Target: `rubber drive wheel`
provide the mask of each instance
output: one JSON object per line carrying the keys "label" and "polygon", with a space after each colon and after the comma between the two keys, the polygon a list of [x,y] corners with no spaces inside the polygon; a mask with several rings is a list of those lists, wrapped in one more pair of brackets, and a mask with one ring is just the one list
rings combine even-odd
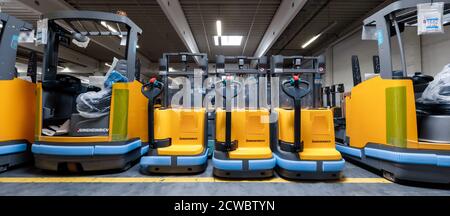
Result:
{"label": "rubber drive wheel", "polygon": [[393,173],[389,172],[385,170],[383,170],[382,173],[384,178],[392,182],[397,183],[398,181]]}
{"label": "rubber drive wheel", "polygon": [[67,168],[68,172],[75,173],[79,172],[81,171],[79,165],[76,163],[67,163]]}

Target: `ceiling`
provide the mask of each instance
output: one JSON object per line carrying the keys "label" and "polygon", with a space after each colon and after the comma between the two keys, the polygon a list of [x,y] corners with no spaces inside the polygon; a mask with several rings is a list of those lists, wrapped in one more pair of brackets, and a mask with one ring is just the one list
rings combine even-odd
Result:
{"label": "ceiling", "polygon": [[161,58],[163,52],[183,52],[188,51],[164,14],[156,0],[64,0],[73,7],[79,10],[90,10],[116,13],[118,9],[126,12],[128,17],[143,29],[143,35],[139,41],[139,52],[150,59],[153,62],[158,62],[158,59]]}
{"label": "ceiling", "polygon": [[[207,53],[211,61],[215,60],[214,56],[220,54],[227,55],[247,55],[252,56],[277,10],[281,0],[229,0],[225,1],[221,0],[179,0],[181,6],[195,39],[200,52]],[[143,29],[143,36],[139,42],[140,47],[139,51],[149,58],[153,62],[157,62],[164,52],[183,52],[187,51],[185,46],[168,20],[156,0],[64,0],[73,7],[80,10],[94,10],[112,12],[119,10],[126,11],[128,16],[139,26]],[[213,36],[217,34],[216,22],[219,18],[222,22],[223,35],[239,35],[244,36],[241,46],[217,47],[214,44]]]}
{"label": "ceiling", "polygon": [[23,6],[22,4],[17,2],[13,0],[0,0],[0,2],[1,12],[13,16],[17,17],[34,25],[35,27],[37,21],[40,17],[40,14],[37,12],[28,8],[24,7]]}
{"label": "ceiling", "polygon": [[[320,51],[334,41],[342,36],[358,27],[362,27],[362,20],[365,16],[383,3],[392,1],[378,0],[317,0],[313,1],[309,0],[295,18],[291,22],[283,33],[269,51],[268,55],[276,54],[289,55],[315,55],[317,51]],[[327,31],[323,34],[314,42],[304,49],[300,48],[304,43],[327,28],[329,27]]]}
{"label": "ceiling", "polygon": [[[200,51],[208,54],[209,59],[213,60],[215,55],[221,54],[235,56],[240,55],[253,56],[264,34],[277,10],[282,0],[190,0],[179,0],[196,41]],[[242,42],[242,46],[215,46],[213,36],[217,34],[216,21],[221,19],[222,25],[222,35],[237,35],[244,36]]]}
{"label": "ceiling", "polygon": [[[214,63],[215,55],[219,54],[230,55],[240,55],[253,56],[258,46],[277,10],[282,0],[179,0],[187,21],[200,51],[208,54],[210,61]],[[357,27],[361,26],[362,18],[386,0],[309,0],[273,45],[267,55],[277,54],[292,55],[310,55],[315,54],[333,42],[339,37],[349,32]],[[186,52],[187,48],[171,24],[156,0],[63,0],[75,9],[111,12],[115,13],[119,10],[125,11],[134,22],[143,29],[143,33],[139,41],[140,48],[138,52],[156,64],[164,52]],[[23,7],[13,0],[0,0],[2,11],[35,24],[39,17],[38,13]],[[217,34],[216,27],[216,20],[222,20],[223,35],[244,35],[242,46],[228,47],[218,47],[214,45],[213,36]],[[95,44],[86,49],[77,51],[101,61],[110,61],[114,54]],[[301,48],[302,44],[334,22],[337,23],[316,41],[305,49]]]}

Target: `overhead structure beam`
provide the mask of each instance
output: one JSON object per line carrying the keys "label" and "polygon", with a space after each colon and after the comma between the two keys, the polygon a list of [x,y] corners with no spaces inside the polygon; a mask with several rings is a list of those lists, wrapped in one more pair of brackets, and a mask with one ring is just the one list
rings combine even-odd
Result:
{"label": "overhead structure beam", "polygon": [[[56,11],[69,10],[77,10],[71,6],[71,5],[64,1],[56,0],[42,0],[38,1],[34,0],[17,0],[17,2],[22,3],[24,7],[26,7],[40,14],[43,14]],[[108,43],[100,38],[91,38],[91,42],[95,43],[114,53],[118,55],[124,55],[123,47],[118,44],[114,44]],[[151,61],[146,57],[139,53],[137,53],[137,57],[140,59],[142,67],[146,67],[146,68],[150,65]]]}
{"label": "overhead structure beam", "polygon": [[[69,62],[83,67],[86,68],[85,72],[92,73],[99,69],[100,63],[100,61],[80,53],[74,50],[64,47],[60,47],[59,50],[59,57],[67,62]],[[29,43],[22,43],[24,44],[20,44],[20,46],[26,49],[34,51],[40,53],[44,53],[44,50],[42,46],[38,47],[33,44]]]}
{"label": "overhead structure beam", "polygon": [[283,32],[293,19],[303,7],[306,4],[307,0],[283,0],[280,5],[270,24],[263,37],[254,54],[254,57],[260,57],[266,54],[266,53],[272,46]]}
{"label": "overhead structure beam", "polygon": [[181,39],[187,48],[189,52],[194,53],[199,53],[199,50],[191,30],[188,23],[181,6],[178,0],[157,0],[161,8]]}

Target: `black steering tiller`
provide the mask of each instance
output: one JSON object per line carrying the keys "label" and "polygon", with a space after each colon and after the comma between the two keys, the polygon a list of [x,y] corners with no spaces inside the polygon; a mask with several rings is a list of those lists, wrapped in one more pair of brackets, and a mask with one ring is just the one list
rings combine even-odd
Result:
{"label": "black steering tiller", "polygon": [[[303,152],[303,142],[301,139],[301,99],[308,94],[311,90],[311,84],[307,81],[300,79],[298,75],[294,75],[291,79],[286,80],[282,82],[282,88],[283,92],[294,100],[294,148],[295,152]],[[301,85],[302,84],[306,85],[306,88],[302,88]]]}

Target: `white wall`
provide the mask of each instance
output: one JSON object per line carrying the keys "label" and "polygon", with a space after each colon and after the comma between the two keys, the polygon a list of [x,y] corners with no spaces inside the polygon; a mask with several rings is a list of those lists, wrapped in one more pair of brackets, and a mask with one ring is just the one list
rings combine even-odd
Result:
{"label": "white wall", "polygon": [[[402,35],[404,46],[408,73],[421,72],[430,75],[434,75],[440,71],[445,65],[450,63],[450,26],[445,27],[446,34],[434,35],[418,36],[416,28],[410,27],[406,28]],[[373,73],[373,68],[372,57],[378,54],[377,41],[365,41],[361,40],[361,31],[359,31],[337,44],[328,48],[325,52],[327,59],[327,74],[325,78],[326,85],[344,83],[347,92],[353,85],[353,81],[351,67],[351,55],[358,55],[363,79],[365,73]],[[394,70],[401,70],[401,66],[397,37],[391,38],[392,44],[393,66]]]}
{"label": "white wall", "polygon": [[435,75],[440,72],[445,65],[450,64],[450,26],[445,26],[445,34],[431,35],[421,36],[422,50],[422,60],[423,72],[430,75]]}

